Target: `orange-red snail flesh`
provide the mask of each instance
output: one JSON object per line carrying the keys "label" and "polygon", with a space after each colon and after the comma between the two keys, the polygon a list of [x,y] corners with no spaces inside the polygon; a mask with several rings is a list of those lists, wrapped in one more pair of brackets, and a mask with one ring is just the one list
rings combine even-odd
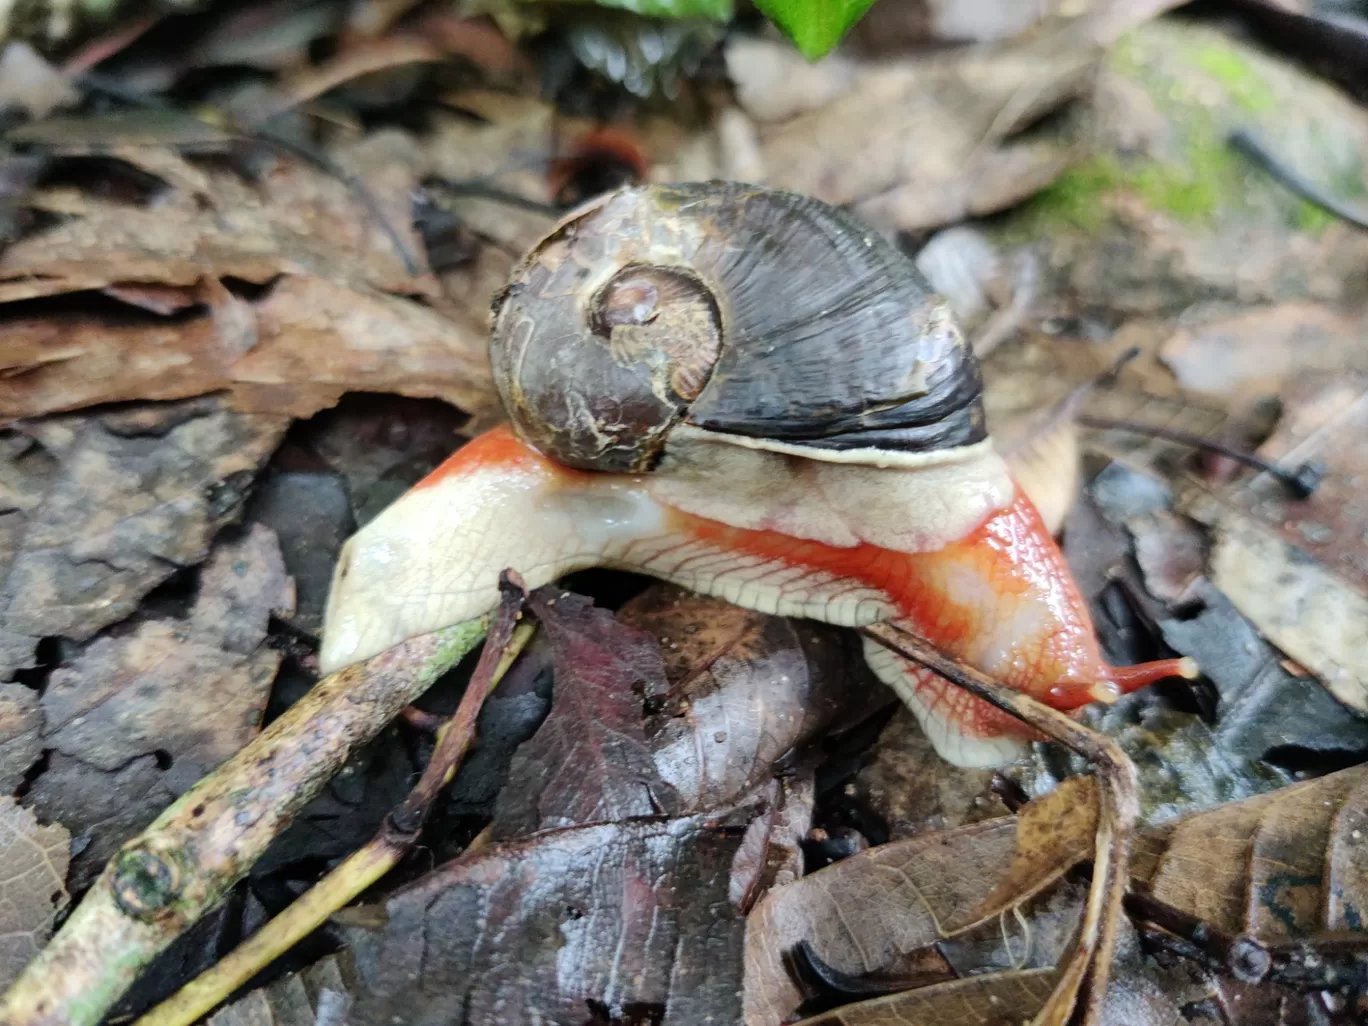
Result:
{"label": "orange-red snail flesh", "polygon": [[[614,567],[647,574],[757,610],[854,627],[890,619],[981,670],[1062,710],[1110,698],[1189,668],[1177,659],[1119,669],[1103,662],[1088,613],[1053,538],[997,453],[984,427],[979,370],[946,306],[898,249],[835,208],[793,194],[726,182],[621,188],[572,213],[522,259],[495,303],[490,357],[509,422],[470,442],[348,541],[329,601],[321,659],[326,672],[366,658],[406,639],[483,615],[496,606],[499,570],[513,566],[532,588],[588,566]],[[1020,724],[934,674],[866,640],[868,664],[909,705],[942,757],[966,767],[1010,762],[1030,735]]]}

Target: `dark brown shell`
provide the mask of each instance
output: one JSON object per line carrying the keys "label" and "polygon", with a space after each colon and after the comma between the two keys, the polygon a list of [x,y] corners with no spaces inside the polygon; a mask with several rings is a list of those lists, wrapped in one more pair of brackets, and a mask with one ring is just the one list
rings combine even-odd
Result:
{"label": "dark brown shell", "polygon": [[570,215],[522,260],[496,302],[491,352],[495,378],[510,416],[521,433],[550,456],[583,469],[642,471],[657,459],[670,428],[682,421],[707,429],[827,450],[860,448],[920,452],[969,444],[985,437],[979,370],[945,304],[898,249],[842,211],[796,194],[726,182],[621,189]]}

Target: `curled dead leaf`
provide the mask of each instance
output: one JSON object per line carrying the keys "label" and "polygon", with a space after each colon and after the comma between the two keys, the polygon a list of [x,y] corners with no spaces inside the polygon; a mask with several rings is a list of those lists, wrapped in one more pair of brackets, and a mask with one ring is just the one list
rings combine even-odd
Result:
{"label": "curled dead leaf", "polygon": [[785,955],[799,940],[806,940],[823,961],[841,972],[859,975],[887,968],[901,956],[993,918],[1038,893],[1093,853],[1097,814],[1095,785],[1090,777],[1066,780],[1059,790],[1025,806],[1018,817],[996,819],[872,848],[771,892],[757,906],[747,923],[744,1011],[748,1026],[780,1023],[800,1006],[802,997],[785,966]]}

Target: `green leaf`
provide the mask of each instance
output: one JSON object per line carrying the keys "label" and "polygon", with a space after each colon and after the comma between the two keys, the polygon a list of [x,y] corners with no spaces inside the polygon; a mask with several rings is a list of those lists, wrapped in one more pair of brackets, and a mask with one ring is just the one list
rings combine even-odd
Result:
{"label": "green leaf", "polygon": [[829,53],[870,7],[874,0],[756,0],[756,6],[788,35],[807,59],[813,61]]}

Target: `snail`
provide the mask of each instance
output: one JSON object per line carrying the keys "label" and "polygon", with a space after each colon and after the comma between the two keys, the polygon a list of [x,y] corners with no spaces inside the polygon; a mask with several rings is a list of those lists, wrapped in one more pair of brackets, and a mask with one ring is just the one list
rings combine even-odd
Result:
{"label": "snail", "polygon": [[[898,248],[836,208],[791,193],[726,182],[621,188],[570,213],[519,262],[493,303],[491,361],[508,422],[472,440],[347,542],[334,578],[319,661],[330,672],[417,635],[483,615],[496,605],[499,570],[513,566],[532,588],[591,565],[636,571],[761,611],[851,627],[897,621],[959,659],[1060,709],[1072,710],[1193,669],[1182,659],[1118,668],[1104,664],[1088,613],[1057,546],[986,434],[979,369],[945,304]],[[1015,758],[1029,735],[1017,722],[923,668],[865,639],[867,663],[908,704],[942,757],[963,766],[997,765]]]}

